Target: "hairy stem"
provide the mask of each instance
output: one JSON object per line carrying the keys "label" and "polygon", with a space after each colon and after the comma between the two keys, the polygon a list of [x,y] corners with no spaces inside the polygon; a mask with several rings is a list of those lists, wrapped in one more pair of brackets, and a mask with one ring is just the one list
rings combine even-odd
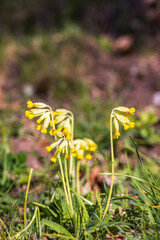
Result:
{"label": "hairy stem", "polygon": [[66,187],[65,182],[64,174],[61,160],[60,156],[58,156],[58,159],[60,167],[62,179],[63,186],[66,198],[68,204],[69,204],[69,200]]}
{"label": "hairy stem", "polygon": [[69,201],[71,207],[72,215],[73,217],[74,215],[72,202],[70,189],[68,177],[67,163],[67,161],[65,158],[64,162],[65,160],[64,164],[65,162],[65,172],[66,182],[68,193]]}
{"label": "hairy stem", "polygon": [[80,167],[80,160],[77,160],[76,174],[76,183],[77,189],[77,193],[80,194],[80,181],[79,177]]}
{"label": "hairy stem", "polygon": [[111,153],[112,168],[111,175],[112,173],[111,179],[111,183],[109,193],[106,207],[104,212],[103,219],[104,219],[107,213],[109,206],[112,193],[113,188],[114,174],[114,156],[113,141],[113,129],[112,118],[112,114],[111,112],[110,119],[110,137]]}

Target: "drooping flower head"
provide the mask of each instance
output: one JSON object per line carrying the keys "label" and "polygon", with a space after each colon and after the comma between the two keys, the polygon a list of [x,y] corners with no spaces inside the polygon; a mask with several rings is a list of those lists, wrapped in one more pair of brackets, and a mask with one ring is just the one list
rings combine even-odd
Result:
{"label": "drooping flower head", "polygon": [[64,155],[66,160],[69,160],[71,155],[76,151],[74,147],[74,146],[70,140],[64,140],[64,138],[61,138],[55,141],[49,146],[46,147],[46,151],[48,152],[52,152],[50,151],[55,150],[55,152],[53,156],[52,156],[50,160],[55,163],[57,159],[57,157],[61,154],[63,154]]}
{"label": "drooping flower head", "polygon": [[118,107],[112,110],[113,127],[113,139],[118,139],[120,135],[119,127],[119,123],[121,123],[123,126],[125,131],[126,130],[134,128],[135,124],[135,123],[130,121],[131,114],[132,115],[134,115],[135,109],[136,108],[129,108],[121,106],[122,107]]}
{"label": "drooping flower head", "polygon": [[73,144],[75,148],[76,152],[74,156],[75,157],[79,160],[83,159],[84,158],[88,159],[92,159],[92,152],[94,152],[97,148],[97,144],[95,142],[88,138],[83,138],[85,139],[75,139],[73,142]]}
{"label": "drooping flower head", "polygon": [[56,162],[57,156],[61,153],[65,154],[65,159],[70,159],[70,154],[74,155],[76,151],[73,145],[71,139],[72,141],[73,136],[71,136],[71,125],[73,122],[72,114],[71,112],[66,110],[67,109],[57,109],[54,112],[50,106],[40,102],[34,103],[33,102],[29,100],[27,103],[27,107],[30,109],[25,111],[25,115],[30,119],[37,117],[37,122],[36,129],[42,131],[40,132],[46,134],[49,129],[50,136],[54,136],[54,141],[51,145],[46,147],[46,151],[50,152],[53,150],[55,150],[54,156],[51,159],[51,161]]}
{"label": "drooping flower head", "polygon": [[[37,121],[36,129],[39,131],[41,130],[42,133],[46,134],[49,127],[52,121],[54,121],[53,118],[53,112],[50,106],[47,105],[43,103],[39,102],[33,103],[34,102],[30,101],[31,100],[27,101],[27,107],[30,109],[25,111],[26,118],[27,116],[30,120],[36,117],[38,118]],[[53,126],[53,123],[52,124]]]}

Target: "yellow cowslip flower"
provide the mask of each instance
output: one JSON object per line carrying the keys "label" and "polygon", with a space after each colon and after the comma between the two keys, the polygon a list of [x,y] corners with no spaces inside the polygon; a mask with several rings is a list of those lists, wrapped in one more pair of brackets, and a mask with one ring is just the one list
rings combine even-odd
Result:
{"label": "yellow cowslip flower", "polygon": [[54,121],[54,125],[58,122],[56,120],[52,121],[51,119],[50,121],[50,125],[53,129],[53,123]]}
{"label": "yellow cowslip flower", "polygon": [[77,152],[76,149],[72,148],[71,150],[71,154],[74,158],[75,157],[77,156]]}
{"label": "yellow cowslip flower", "polygon": [[66,140],[71,140],[71,134],[69,132],[66,136]]}
{"label": "yellow cowslip flower", "polygon": [[86,138],[84,138],[85,141],[88,145],[90,151],[95,151],[97,149],[97,145],[93,140]]}
{"label": "yellow cowslip flower", "polygon": [[27,107],[30,108],[36,107],[37,108],[44,108],[49,106],[45,104],[40,102],[33,103],[30,99],[28,102],[27,100]]}
{"label": "yellow cowslip flower", "polygon": [[68,128],[66,127],[65,127],[62,132],[63,132],[63,134],[67,136],[67,135],[69,132]]}
{"label": "yellow cowslip flower", "polygon": [[135,123],[130,121],[130,116],[134,114],[135,110],[135,108],[131,107],[133,108],[121,107],[123,106],[119,107],[118,107],[112,110],[113,126],[113,139],[118,139],[120,135],[119,128],[119,124],[120,122],[123,126],[125,131],[126,130],[131,129],[135,126]]}
{"label": "yellow cowslip flower", "polygon": [[56,163],[57,157],[53,156],[53,158],[52,156],[50,160],[55,163]]}
{"label": "yellow cowslip flower", "polygon": [[54,155],[51,159],[51,161],[56,162],[57,157],[62,151],[62,154],[64,154],[66,160],[69,160],[70,159],[70,155],[76,155],[76,151],[74,147],[74,146],[70,140],[65,140],[65,138],[61,138],[55,141],[49,146],[45,147],[45,148],[47,152],[51,152],[53,149],[57,148],[57,149]]}
{"label": "yellow cowslip flower", "polygon": [[27,106],[28,108],[32,108],[34,106],[33,102],[29,100],[28,102],[27,100]]}
{"label": "yellow cowslip flower", "polygon": [[92,155],[89,153],[88,152],[85,156],[85,158],[89,160],[92,159]]}
{"label": "yellow cowslip flower", "polygon": [[49,146],[46,146],[45,148],[47,152],[51,152],[52,150],[53,149],[57,147],[59,148],[57,149],[61,149],[62,148],[58,147],[62,142],[62,139],[59,139],[55,141]]}
{"label": "yellow cowslip flower", "polygon": [[25,113],[26,117],[30,116],[28,115],[32,113],[28,110],[26,110]]}
{"label": "yellow cowslip flower", "polygon": [[57,130],[59,129],[51,129],[49,132],[50,135],[53,136],[64,137],[64,134],[61,132]]}
{"label": "yellow cowslip flower", "polygon": [[55,163],[59,154],[61,153],[61,150],[62,149],[58,148],[53,157],[52,156],[50,160]]}
{"label": "yellow cowslip flower", "polygon": [[36,128],[39,132],[41,129],[41,124],[37,124],[36,127]]}
{"label": "yellow cowslip flower", "polygon": [[[51,152],[53,148],[58,148],[54,155],[51,159],[51,161],[56,162],[56,157],[57,159],[58,154],[63,153],[66,159],[70,159],[70,155],[75,156],[77,155],[77,151],[75,150],[74,146],[71,141],[72,137],[71,136],[71,131],[73,131],[73,115],[70,111],[63,109],[56,109],[56,111],[53,111],[51,107],[43,103],[37,102],[35,103],[30,100],[27,103],[27,107],[30,109],[25,111],[25,115],[30,119],[31,119],[35,117],[39,118],[35,121],[37,122],[36,129],[42,133],[46,134],[49,127],[49,132],[51,136],[55,136],[56,141],[54,141],[51,145],[46,147],[46,151]],[[94,150],[95,145],[91,145],[91,150]]]}
{"label": "yellow cowslip flower", "polygon": [[76,158],[80,160],[84,158],[88,159],[88,160],[92,158],[91,152],[95,151],[97,148],[97,144],[95,144],[95,142],[90,139],[86,138],[82,139],[77,139],[73,141],[73,145],[74,145],[77,152],[76,157]]}
{"label": "yellow cowslip flower", "polygon": [[49,132],[50,135],[53,136],[57,134],[57,130],[55,129],[51,129]]}
{"label": "yellow cowslip flower", "polygon": [[120,132],[118,131],[116,131],[113,136],[113,139],[118,139],[120,135]]}
{"label": "yellow cowslip flower", "polygon": [[51,124],[52,128],[55,128],[54,123],[55,125],[54,118],[54,117],[57,113],[52,110],[51,107],[43,103],[38,102],[34,103],[30,100],[28,101],[27,102],[27,106],[29,109],[30,110],[26,110],[25,113],[26,117],[30,118],[28,119],[33,119],[34,117],[38,117],[37,122],[36,128],[39,132],[41,130],[42,133],[46,134],[48,129]]}
{"label": "yellow cowslip flower", "polygon": [[63,131],[65,132],[62,132],[66,135],[69,133],[67,132],[71,133],[71,121],[73,120],[71,114],[73,114],[69,111],[65,109],[56,109],[56,114],[53,115],[55,115],[55,119],[56,123],[55,123],[58,128],[62,127]]}
{"label": "yellow cowslip flower", "polygon": [[70,155],[68,154],[66,154],[65,157],[66,160],[70,160]]}

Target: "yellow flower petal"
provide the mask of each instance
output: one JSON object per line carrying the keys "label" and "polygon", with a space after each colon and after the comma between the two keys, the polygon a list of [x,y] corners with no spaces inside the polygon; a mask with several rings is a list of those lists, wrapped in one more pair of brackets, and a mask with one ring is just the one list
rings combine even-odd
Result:
{"label": "yellow flower petal", "polygon": [[30,117],[28,116],[32,113],[28,110],[26,110],[25,113],[26,117]]}
{"label": "yellow flower petal", "polygon": [[55,163],[56,163],[57,158],[53,156],[50,160]]}
{"label": "yellow flower petal", "polygon": [[41,123],[41,119],[37,119],[36,123],[37,121],[37,124],[39,124]]}
{"label": "yellow flower petal", "polygon": [[71,134],[69,132],[66,137],[66,140],[71,140]]}
{"label": "yellow flower petal", "polygon": [[129,109],[129,112],[132,116],[135,112],[135,108],[133,107]]}
{"label": "yellow flower petal", "polygon": [[60,154],[62,150],[60,149],[62,148],[58,148],[56,152],[58,154]]}
{"label": "yellow flower petal", "polygon": [[52,111],[53,116],[54,118],[57,114],[57,112],[56,111]]}
{"label": "yellow flower petal", "polygon": [[77,155],[77,151],[75,149],[71,149],[71,155],[74,157],[78,156]]}
{"label": "yellow flower petal", "polygon": [[53,127],[53,123],[51,119],[50,122],[50,126]]}
{"label": "yellow flower petal", "polygon": [[34,103],[33,102],[29,100],[28,102],[27,100],[27,106],[28,108],[32,108],[34,105]]}
{"label": "yellow flower petal", "polygon": [[125,131],[129,129],[130,127],[130,125],[128,124],[123,124],[124,128]]}
{"label": "yellow flower petal", "polygon": [[78,154],[77,156],[77,160],[78,159],[80,160],[84,158],[83,157],[81,154]]}
{"label": "yellow flower petal", "polygon": [[45,148],[47,152],[51,152],[52,148],[51,146],[49,146],[45,147]]}
{"label": "yellow flower petal", "polygon": [[62,131],[62,127],[60,127],[56,129],[57,131],[61,132]]}
{"label": "yellow flower petal", "polygon": [[45,128],[44,127],[41,131],[41,133],[47,134],[45,133],[47,133],[47,129]]}
{"label": "yellow flower petal", "polygon": [[65,127],[63,131],[62,132],[66,135],[69,133],[68,128]]}
{"label": "yellow flower petal", "polygon": [[95,151],[97,148],[97,144],[91,144],[89,149],[91,150],[89,151]]}
{"label": "yellow flower petal", "polygon": [[50,135],[53,136],[57,134],[57,130],[55,129],[51,129],[49,132]]}
{"label": "yellow flower petal", "polygon": [[86,153],[85,158],[89,160],[92,159],[92,155],[91,154],[87,154]]}
{"label": "yellow flower petal", "polygon": [[120,135],[120,132],[118,131],[116,131],[113,136],[113,139],[118,139]]}
{"label": "yellow flower petal", "polygon": [[129,125],[131,129],[134,128],[135,124],[134,122],[130,122]]}
{"label": "yellow flower petal", "polygon": [[65,157],[66,160],[69,160],[70,159],[70,155],[68,154],[66,154]]}
{"label": "yellow flower petal", "polygon": [[34,116],[31,112],[28,116],[28,117],[30,120],[34,118]]}
{"label": "yellow flower petal", "polygon": [[41,125],[39,123],[37,126],[36,124],[36,128],[39,132],[41,129]]}

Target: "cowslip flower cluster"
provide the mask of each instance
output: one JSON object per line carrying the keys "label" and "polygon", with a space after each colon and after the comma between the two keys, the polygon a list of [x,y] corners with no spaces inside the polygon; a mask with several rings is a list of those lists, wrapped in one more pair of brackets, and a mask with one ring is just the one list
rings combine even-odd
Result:
{"label": "cowslip flower cluster", "polygon": [[119,126],[119,124],[120,122],[123,126],[125,131],[126,130],[134,128],[135,124],[135,123],[130,121],[130,118],[132,114],[133,116],[135,112],[135,108],[129,108],[121,106],[122,107],[118,107],[112,110],[112,116],[111,114],[113,121],[113,139],[118,139],[120,135]]}
{"label": "cowslip flower cluster", "polygon": [[84,158],[88,159],[88,160],[92,159],[92,152],[94,152],[97,148],[97,144],[95,142],[88,138],[83,138],[85,139],[76,139],[73,141],[73,145],[74,145],[76,151],[74,155],[74,157],[75,157],[79,160],[80,160]]}
{"label": "cowslip flower cluster", "polygon": [[65,157],[67,160],[70,159],[70,154],[75,155],[76,150],[75,149],[73,144],[71,140],[71,116],[70,112],[64,109],[56,109],[54,112],[51,107],[43,103],[37,102],[38,103],[33,103],[30,99],[27,103],[27,107],[30,109],[25,111],[25,115],[30,119],[33,119],[34,117],[38,117],[37,122],[36,129],[42,133],[46,134],[48,130],[50,135],[55,137],[55,141],[49,146],[46,147],[46,152],[50,152],[56,148],[54,155],[51,159],[51,161],[56,162],[56,160],[60,153],[65,154]]}
{"label": "cowslip flower cluster", "polygon": [[25,113],[26,117],[30,119],[30,120],[34,118],[34,117],[38,117],[37,122],[36,128],[39,132],[41,130],[42,133],[46,134],[47,132],[48,127],[51,125],[53,125],[52,120],[52,116],[54,116],[54,112],[52,111],[51,107],[43,103],[38,102],[34,103],[33,102],[29,100],[28,102],[27,100],[27,106],[29,109],[30,110],[26,110]]}
{"label": "cowslip flower cluster", "polygon": [[55,163],[57,159],[57,158],[61,153],[65,155],[65,159],[68,160],[70,159],[70,155],[74,155],[76,151],[74,147],[74,146],[70,140],[65,140],[62,138],[59,139],[54,141],[51,145],[46,147],[46,151],[49,152],[50,152],[54,149],[57,148],[56,152],[55,150],[54,156],[52,156],[50,160]]}

